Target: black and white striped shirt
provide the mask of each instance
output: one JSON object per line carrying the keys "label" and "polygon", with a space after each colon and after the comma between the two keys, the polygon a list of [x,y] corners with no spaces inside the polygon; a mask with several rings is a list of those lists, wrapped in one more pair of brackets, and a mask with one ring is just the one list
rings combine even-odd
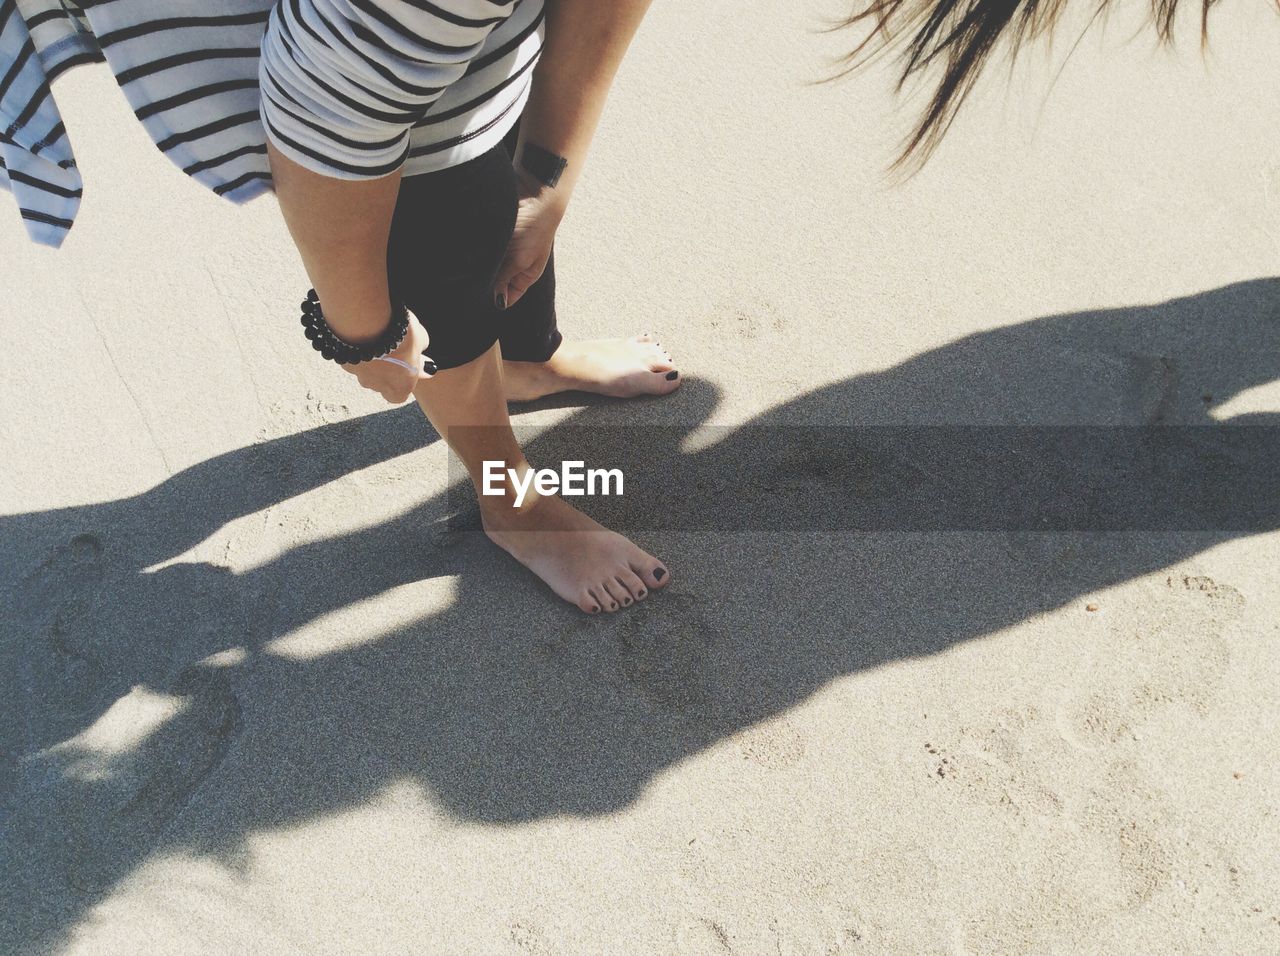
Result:
{"label": "black and white striped shirt", "polygon": [[541,45],[544,13],[540,0],[78,0],[0,0],[0,182],[15,195],[30,238],[45,245],[59,247],[74,219],[83,189],[71,145],[48,84],[74,64],[106,61],[143,127],[169,159],[200,183],[234,202],[245,202],[271,188],[265,143],[268,137],[283,154],[319,174],[348,179],[375,178],[402,167],[405,176],[425,173],[465,162],[498,143],[519,117]]}

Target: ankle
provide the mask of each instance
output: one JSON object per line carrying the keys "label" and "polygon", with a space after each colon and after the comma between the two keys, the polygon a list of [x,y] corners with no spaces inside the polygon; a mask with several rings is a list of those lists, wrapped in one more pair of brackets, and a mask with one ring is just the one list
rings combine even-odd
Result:
{"label": "ankle", "polygon": [[542,496],[534,486],[534,470],[524,457],[513,460],[492,460],[482,463],[482,471],[471,476],[481,514],[490,518],[512,518],[530,512]]}
{"label": "ankle", "polygon": [[557,377],[554,366],[554,355],[550,360],[540,362],[515,360],[504,360],[504,374],[515,376],[522,381],[537,384],[545,384]]}
{"label": "ankle", "polygon": [[512,400],[531,400],[579,387],[576,381],[556,368],[554,358],[546,362],[504,361],[504,370],[507,396]]}

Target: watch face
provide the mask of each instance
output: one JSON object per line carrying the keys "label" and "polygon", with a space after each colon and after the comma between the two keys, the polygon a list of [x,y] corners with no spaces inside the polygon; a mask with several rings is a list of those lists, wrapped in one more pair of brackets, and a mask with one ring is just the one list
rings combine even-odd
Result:
{"label": "watch face", "polygon": [[567,160],[535,144],[526,143],[522,150],[520,162],[522,168],[535,177],[538,181],[551,188],[556,186],[567,164]]}

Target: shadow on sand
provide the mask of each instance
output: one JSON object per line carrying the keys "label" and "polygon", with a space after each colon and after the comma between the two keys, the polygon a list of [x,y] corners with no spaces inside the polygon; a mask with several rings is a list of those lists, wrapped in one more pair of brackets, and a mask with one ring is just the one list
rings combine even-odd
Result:
{"label": "shadow on sand", "polygon": [[[1224,540],[1280,526],[1276,495],[1259,492],[1258,474],[1280,474],[1275,440],[1203,455],[1179,475],[1214,493],[1197,521],[1153,530],[1112,510],[1106,530],[1048,531],[997,516],[1042,514],[1063,497],[1062,481],[1017,480],[992,488],[975,470],[959,469],[928,485],[901,481],[920,461],[884,442],[852,462],[780,439],[791,426],[1085,422],[1115,427],[1196,425],[1208,441],[1245,423],[1274,437],[1280,416],[1264,414],[1218,422],[1213,408],[1280,375],[1280,279],[1247,282],[1154,306],[1048,317],[966,338],[893,367],[805,394],[692,451],[681,443],[713,410],[716,390],[696,380],[644,413],[666,417],[628,452],[676,475],[680,493],[646,506],[665,520],[636,518],[640,542],[666,557],[677,578],[669,592],[613,618],[588,618],[552,599],[532,577],[475,535],[427,533],[449,515],[449,494],[439,495],[395,521],[295,549],[242,574],[201,562],[145,573],[241,517],[423,444],[426,427],[413,407],[341,422],[218,456],[128,500],[0,518],[6,620],[0,659],[6,715],[0,744],[0,951],[54,948],[94,903],[151,855],[180,852],[234,857],[249,834],[362,805],[392,783],[411,779],[459,818],[512,824],[562,814],[602,814],[628,806],[656,773],[755,722],[793,707],[834,679],[894,660],[930,654],[1053,609],[1080,596],[1169,566]],[[274,655],[265,645],[325,614],[401,584],[442,575],[460,575],[452,604],[413,623],[307,660]],[[185,706],[94,775],[77,770],[76,736],[137,685],[185,698]],[[968,518],[947,531],[946,516],[909,531],[861,521],[868,501],[890,499],[903,484],[916,488],[914,502],[965,500]],[[742,521],[746,507],[828,515],[831,529],[883,528],[863,533],[816,533],[822,522]],[[619,425],[635,412],[604,402],[575,414],[568,426]],[[1139,508],[1163,492],[1128,476],[1124,500]],[[557,428],[529,448],[534,462],[553,460]],[[1075,466],[1105,485],[1111,462],[1086,460]],[[736,499],[722,477],[728,462],[750,493]],[[240,648],[214,666],[205,657]]]}

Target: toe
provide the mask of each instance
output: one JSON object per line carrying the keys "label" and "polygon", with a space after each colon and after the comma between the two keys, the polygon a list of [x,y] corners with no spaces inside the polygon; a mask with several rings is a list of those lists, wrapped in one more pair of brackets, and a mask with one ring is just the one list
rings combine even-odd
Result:
{"label": "toe", "polygon": [[668,585],[670,581],[670,575],[663,564],[650,556],[646,555],[639,561],[632,563],[632,568],[640,577],[648,589],[653,590],[659,589]]}
{"label": "toe", "polygon": [[601,585],[609,602],[608,609],[612,611],[616,611],[632,602],[628,592],[615,580],[606,580]]}
{"label": "toe", "polygon": [[619,572],[616,577],[618,582],[627,592],[632,601],[640,601],[649,593],[643,582],[635,572],[628,568]]}
{"label": "toe", "polygon": [[619,607],[618,603],[608,592],[602,583],[592,586],[589,590],[589,594],[594,598],[601,610],[607,613],[616,611]]}
{"label": "toe", "polygon": [[657,370],[653,373],[653,377],[656,382],[655,392],[658,394],[665,394],[670,392],[680,386],[680,373],[676,370],[671,368],[664,370]]}
{"label": "toe", "polygon": [[678,373],[674,370],[659,370],[637,373],[635,377],[635,393],[658,396],[667,395],[680,385]]}
{"label": "toe", "polygon": [[583,611],[589,614],[595,614],[600,613],[601,609],[598,600],[589,593],[584,592],[577,602],[577,606]]}

